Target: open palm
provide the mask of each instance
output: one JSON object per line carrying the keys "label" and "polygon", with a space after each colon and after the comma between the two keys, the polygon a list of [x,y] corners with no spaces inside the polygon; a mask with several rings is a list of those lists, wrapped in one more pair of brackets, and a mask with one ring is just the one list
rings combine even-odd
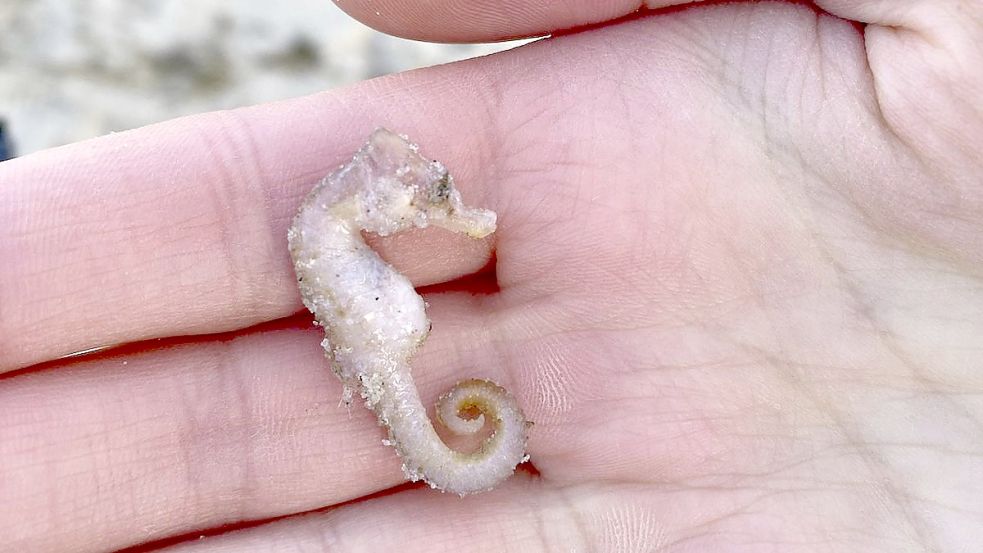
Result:
{"label": "open palm", "polygon": [[[983,540],[983,170],[979,146],[983,141],[983,6],[971,0],[934,3],[828,0],[819,6],[866,28],[807,6],[779,3],[696,6],[600,26],[482,59],[414,72],[289,102],[187,118],[0,164],[0,370],[15,371],[0,381],[0,534],[15,551],[102,551],[150,542],[189,551],[581,551],[624,552],[968,551]],[[462,377],[489,377],[513,391],[534,425],[529,445],[533,465],[493,492],[462,498],[412,486],[364,499],[402,483],[398,462],[367,410],[339,407],[340,388],[319,352],[319,330],[292,315],[301,309],[286,250],[285,231],[302,196],[380,124],[407,133],[454,172],[467,202],[498,211],[499,233],[484,243],[430,229],[375,242],[388,259],[425,290],[435,329],[413,365],[423,396],[431,399]],[[637,3],[522,3],[523,10],[478,0],[428,13],[440,2],[397,2],[379,22],[370,3],[347,2],[346,9],[385,30],[439,40],[484,40],[602,21],[627,13]],[[320,511],[197,540],[200,532],[246,521],[260,521],[315,509]],[[98,356],[33,365],[93,346],[127,344]]]}

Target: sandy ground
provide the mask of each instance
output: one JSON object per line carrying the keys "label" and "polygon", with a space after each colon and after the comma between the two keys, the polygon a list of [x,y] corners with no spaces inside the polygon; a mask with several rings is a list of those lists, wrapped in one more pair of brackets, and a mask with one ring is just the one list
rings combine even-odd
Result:
{"label": "sandy ground", "polygon": [[97,0],[2,0],[0,7],[0,118],[5,119],[15,150],[20,154],[192,113],[241,106],[311,93],[383,74],[485,54],[515,45],[438,45],[408,41],[380,34],[349,18],[329,0]]}

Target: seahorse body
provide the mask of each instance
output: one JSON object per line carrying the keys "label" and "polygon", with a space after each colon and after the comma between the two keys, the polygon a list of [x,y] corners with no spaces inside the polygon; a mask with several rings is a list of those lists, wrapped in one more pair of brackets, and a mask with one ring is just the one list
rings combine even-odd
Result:
{"label": "seahorse body", "polygon": [[[305,199],[287,235],[303,302],[326,332],[323,347],[334,371],[345,385],[346,402],[356,389],[389,432],[389,440],[403,460],[403,468],[409,480],[426,480],[432,487],[462,495],[490,489],[513,473],[515,466],[524,460],[528,423],[514,398],[504,389],[488,380],[465,380],[438,399],[437,416],[454,434],[474,434],[490,421],[493,432],[474,453],[462,453],[449,448],[438,436],[421,401],[410,370],[409,360],[428,335],[430,328],[423,301],[407,278],[397,272],[363,241],[361,230],[386,235],[413,227],[434,225],[479,238],[495,232],[496,215],[492,211],[465,207],[444,165],[424,158],[407,139],[385,129],[377,129],[350,162],[321,181]],[[465,418],[464,413],[480,412],[477,418]]]}

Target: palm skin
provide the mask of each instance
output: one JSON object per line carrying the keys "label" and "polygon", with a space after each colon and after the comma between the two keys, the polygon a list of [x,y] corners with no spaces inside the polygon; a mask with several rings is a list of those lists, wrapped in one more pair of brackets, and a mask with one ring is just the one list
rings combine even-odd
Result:
{"label": "palm skin", "polygon": [[[769,3],[710,6],[637,19],[534,44],[502,55],[404,76],[429,83],[472,79],[460,103],[488,109],[451,128],[440,127],[441,114],[394,115],[387,95],[402,85],[399,77],[368,89],[380,98],[354,102],[355,119],[380,113],[423,131],[424,137],[400,126],[456,172],[468,202],[497,210],[501,220],[494,244],[499,292],[485,295],[439,290],[428,295],[435,332],[414,362],[423,395],[431,398],[458,378],[488,375],[514,392],[534,425],[529,445],[536,476],[524,470],[496,491],[463,499],[415,488],[177,546],[181,551],[402,550],[674,552],[960,551],[983,540],[983,408],[979,362],[983,324],[980,84],[979,26],[939,16],[923,33],[858,26],[803,6]],[[294,372],[254,365],[244,373],[297,402],[267,401],[270,438],[239,420],[249,448],[269,447],[260,465],[206,442],[240,474],[233,500],[195,503],[189,520],[164,500],[162,528],[133,538],[122,531],[90,548],[111,548],[245,519],[262,519],[340,503],[396,485],[400,473],[368,415],[357,410],[350,421],[333,407],[339,386],[317,358],[317,329],[244,330],[238,344],[274,342]],[[378,243],[420,285],[446,280],[481,267],[492,246],[426,233]],[[22,529],[25,547],[71,549],[71,535],[43,540]],[[293,294],[258,310],[262,321],[297,310]],[[225,490],[212,472],[195,468],[196,488]],[[433,261],[425,247],[443,243],[463,261]],[[190,359],[209,359],[208,340],[178,347]],[[126,354],[168,377],[152,351]],[[135,501],[133,519],[151,520],[146,501]],[[15,374],[0,393],[25,393]],[[284,459],[298,474],[290,480],[277,472]],[[452,100],[433,101],[454,114]],[[299,182],[285,196],[300,197]]]}

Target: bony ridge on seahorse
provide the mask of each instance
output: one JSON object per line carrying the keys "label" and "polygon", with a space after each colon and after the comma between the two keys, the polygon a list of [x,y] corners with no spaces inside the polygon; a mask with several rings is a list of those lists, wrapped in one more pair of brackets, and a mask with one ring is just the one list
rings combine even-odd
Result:
{"label": "bony ridge on seahorse", "polygon": [[[463,495],[490,489],[512,474],[517,464],[525,460],[528,423],[513,396],[492,381],[472,379],[458,383],[437,401],[436,416],[454,434],[475,434],[489,421],[493,432],[474,453],[462,453],[448,447],[437,434],[420,399],[408,362],[429,334],[430,326],[423,299],[416,293],[410,281],[379,257],[362,239],[361,230],[385,236],[410,228],[432,225],[480,238],[495,232],[496,213],[465,206],[446,168],[441,163],[424,158],[408,139],[382,128],[376,130],[350,162],[325,178],[307,195],[288,233],[288,242],[303,300],[325,332],[324,348],[334,371],[344,384],[346,401],[356,389],[390,432],[388,441],[402,458],[405,475],[413,481],[423,479],[434,488]],[[464,416],[476,410],[480,415],[472,419]]]}

